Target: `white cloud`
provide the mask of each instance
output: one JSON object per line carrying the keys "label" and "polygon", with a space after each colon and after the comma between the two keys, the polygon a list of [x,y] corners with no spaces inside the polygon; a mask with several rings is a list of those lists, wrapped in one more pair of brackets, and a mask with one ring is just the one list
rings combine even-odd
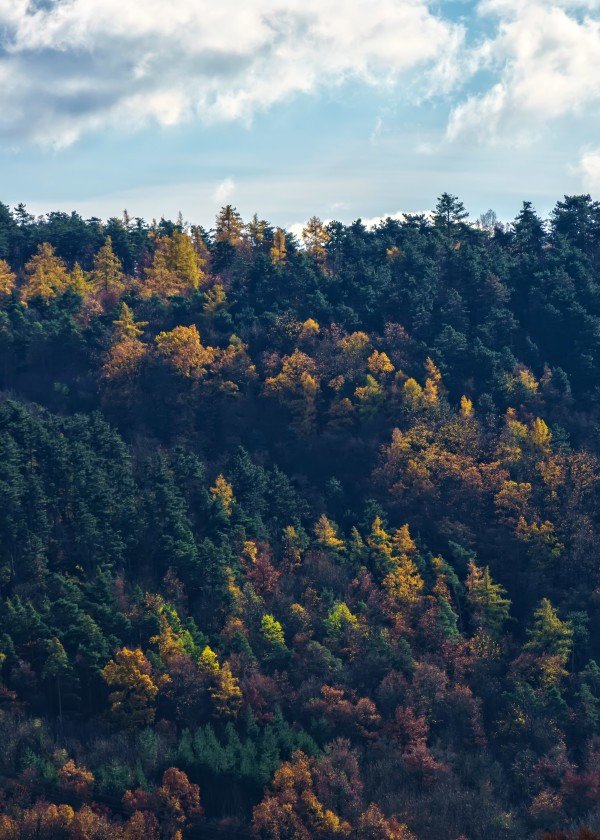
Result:
{"label": "white cloud", "polygon": [[585,189],[596,194],[600,192],[600,148],[585,151],[581,154],[578,169],[580,175]]}
{"label": "white cloud", "polygon": [[235,182],[230,176],[221,182],[214,191],[214,200],[221,206],[225,205],[234,193],[235,189]]}
{"label": "white cloud", "polygon": [[537,0],[482,0],[478,7],[481,14],[499,16],[497,32],[482,42],[473,54],[474,65],[491,73],[494,80],[485,92],[469,97],[453,109],[447,129],[447,139],[455,140],[467,134],[474,134],[483,139],[518,145],[536,137],[548,121],[569,115],[578,115],[600,102],[600,22],[594,14],[600,7],[598,0],[556,0],[552,2]]}
{"label": "white cloud", "polygon": [[419,93],[446,90],[460,79],[462,28],[433,14],[426,0],[289,0],[222,0],[179,0],[167,8],[163,0],[0,0],[0,132],[7,139],[27,139],[52,145],[68,145],[84,132],[107,126],[119,129],[153,123],[170,125],[195,117],[205,120],[250,120],[256,111],[270,107],[295,95],[356,78],[370,85],[393,85],[409,71],[419,67],[418,81],[412,80]]}

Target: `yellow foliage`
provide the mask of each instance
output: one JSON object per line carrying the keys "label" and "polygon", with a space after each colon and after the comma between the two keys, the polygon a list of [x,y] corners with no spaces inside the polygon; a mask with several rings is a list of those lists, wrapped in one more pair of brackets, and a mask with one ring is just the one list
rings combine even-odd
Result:
{"label": "yellow foliage", "polygon": [[124,338],[112,345],[108,353],[101,374],[102,378],[113,382],[132,383],[138,375],[141,363],[147,354],[147,346],[137,339],[129,338]]}
{"label": "yellow foliage", "polygon": [[140,648],[132,650],[125,647],[117,651],[114,658],[104,667],[102,674],[108,686],[117,688],[110,695],[111,715],[119,726],[126,728],[150,725],[154,719],[153,702],[158,692],[158,687],[153,678],[150,663]]}
{"label": "yellow foliage", "polygon": [[8,263],[4,260],[0,260],[0,296],[7,296],[11,294],[15,287],[16,280],[16,276],[12,271]]}
{"label": "yellow foliage", "polygon": [[423,406],[424,400],[423,389],[415,379],[411,377],[406,380],[403,386],[403,390],[404,398],[411,409],[417,409]]}
{"label": "yellow foliage", "polygon": [[242,694],[237,677],[235,677],[228,662],[225,662],[218,672],[215,685],[210,687],[209,691],[216,714],[220,717],[232,717],[236,715],[241,705],[242,699]]}
{"label": "yellow foliage", "polygon": [[60,294],[68,288],[69,282],[69,275],[64,262],[56,256],[53,246],[48,243],[43,243],[38,246],[36,254],[25,264],[25,281],[21,289],[21,301],[26,304],[33,298],[38,296],[47,300]]}
{"label": "yellow foliage", "polygon": [[210,493],[213,500],[219,502],[227,515],[231,515],[233,504],[235,500],[232,486],[224,477],[221,473],[216,478],[214,486],[210,488]]}
{"label": "yellow foliage", "polygon": [[76,262],[69,276],[69,281],[68,288],[85,298],[92,290],[92,286],[88,278],[81,268],[78,262]]}
{"label": "yellow foliage", "polygon": [[354,392],[359,404],[359,410],[362,415],[369,415],[375,413],[380,405],[382,404],[385,398],[385,393],[383,388],[372,375],[367,374],[365,385],[357,387]]}
{"label": "yellow foliage", "polygon": [[530,433],[530,440],[535,447],[546,451],[549,448],[552,437],[552,435],[547,425],[544,420],[540,418],[536,418],[533,422]]}
{"label": "yellow foliage", "polygon": [[216,654],[207,644],[200,655],[198,661],[198,665],[201,671],[205,672],[207,674],[216,675],[220,670],[220,665]]}
{"label": "yellow foliage", "polygon": [[245,555],[250,559],[251,563],[256,563],[258,556],[258,547],[255,541],[249,540],[245,541],[243,550]]}
{"label": "yellow foliage", "polygon": [[241,244],[244,225],[241,217],[236,208],[231,205],[226,205],[220,211],[216,220],[216,234],[215,238],[217,242],[225,242],[235,247]]}
{"label": "yellow foliage", "polygon": [[264,387],[265,393],[273,395],[283,404],[287,406],[293,415],[297,430],[305,434],[310,432],[313,428],[316,415],[316,395],[319,389],[319,383],[317,377],[316,362],[309,356],[297,349],[292,354],[283,358],[280,374],[267,378]]}
{"label": "yellow foliage", "polygon": [[299,338],[306,341],[308,339],[313,338],[318,335],[320,331],[320,327],[318,322],[311,318],[309,318],[303,322],[299,336]]}
{"label": "yellow foliage", "polygon": [[371,532],[367,540],[367,545],[375,555],[386,561],[391,560],[392,552],[392,546],[391,537],[384,528],[382,520],[380,516],[376,516],[372,524]]}
{"label": "yellow foliage", "polygon": [[534,522],[527,522],[524,516],[520,516],[515,532],[515,534],[519,540],[530,545],[536,559],[542,563],[558,558],[562,553],[564,546],[557,538],[554,525],[550,520],[545,520],[540,523]]}
{"label": "yellow foliage", "polygon": [[343,540],[338,537],[337,529],[323,513],[317,523],[314,530],[317,541],[322,546],[327,549],[335,551],[341,551],[345,549],[345,544]]}
{"label": "yellow foliage", "polygon": [[361,360],[366,358],[371,345],[370,337],[364,331],[357,331],[345,337],[339,343],[340,349],[352,360]]}
{"label": "yellow foliage", "polygon": [[528,368],[523,368],[518,371],[518,383],[526,390],[534,393],[537,392],[539,385],[533,373]]}
{"label": "yellow foliage", "polygon": [[394,366],[386,353],[375,350],[368,359],[368,370],[375,376],[384,376],[391,373],[395,370]]}
{"label": "yellow foliage", "polygon": [[177,635],[171,626],[164,612],[159,615],[160,629],[160,633],[150,639],[150,642],[158,646],[159,655],[166,665],[173,657],[183,654],[185,651],[183,640]]}
{"label": "yellow foliage", "polygon": [[155,341],[158,354],[170,363],[179,373],[188,378],[200,379],[206,375],[206,367],[215,359],[215,350],[211,347],[206,347],[201,344],[201,338],[196,326],[179,326],[168,332],[162,332],[157,335]]}
{"label": "yellow foliage", "polygon": [[410,554],[416,551],[417,546],[415,542],[411,537],[408,524],[406,524],[397,529],[396,529],[392,537],[392,543],[394,550],[397,554]]}
{"label": "yellow foliage", "polygon": [[273,242],[270,251],[271,262],[275,265],[284,264],[287,259],[287,246],[285,234],[281,228],[277,228],[274,233],[273,238]]}
{"label": "yellow foliage", "polygon": [[406,524],[394,532],[390,542],[391,548],[389,559],[392,565],[392,569],[386,576],[384,580],[384,586],[389,596],[395,600],[404,603],[415,603],[424,586],[423,580],[412,558],[416,552],[416,544],[410,534],[408,526]]}
{"label": "yellow foliage", "polygon": [[146,281],[141,291],[142,296],[147,297],[158,295],[163,297],[188,294],[192,291],[198,289],[205,277],[203,270],[205,260],[187,234],[178,230],[174,230],[172,236],[164,236],[157,239],[152,265],[146,271]]}
{"label": "yellow foliage", "polygon": [[473,416],[473,403],[467,396],[463,395],[460,401],[460,414],[463,419],[467,419]]}

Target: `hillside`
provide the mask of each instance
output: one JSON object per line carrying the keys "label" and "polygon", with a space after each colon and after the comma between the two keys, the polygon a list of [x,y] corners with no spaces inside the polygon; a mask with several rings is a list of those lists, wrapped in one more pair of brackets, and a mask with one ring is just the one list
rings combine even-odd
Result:
{"label": "hillside", "polygon": [[600,837],[600,205],[588,196],[566,196],[544,222],[528,202],[511,225],[471,224],[459,199],[444,193],[433,215],[386,221],[373,228],[309,220],[301,241],[257,217],[245,223],[232,206],[223,207],[212,230],[165,220],[150,225],[140,219],[88,219],[56,212],[39,219],[0,204],[0,840],[182,840],[199,837],[254,837],[263,840],[502,840]]}

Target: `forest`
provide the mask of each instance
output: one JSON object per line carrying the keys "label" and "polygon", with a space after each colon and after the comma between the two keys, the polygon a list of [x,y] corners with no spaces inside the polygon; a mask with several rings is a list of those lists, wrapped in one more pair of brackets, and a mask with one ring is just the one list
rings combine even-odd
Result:
{"label": "forest", "polygon": [[56,211],[40,217],[0,204],[0,840],[183,840],[221,838],[267,840],[595,840],[600,837],[600,204],[587,195],[565,196],[544,220],[527,201],[511,224],[501,224],[490,211],[473,223],[459,198],[444,192],[432,213],[349,225],[310,218],[300,237],[225,205],[210,230],[183,221],[91,218]]}

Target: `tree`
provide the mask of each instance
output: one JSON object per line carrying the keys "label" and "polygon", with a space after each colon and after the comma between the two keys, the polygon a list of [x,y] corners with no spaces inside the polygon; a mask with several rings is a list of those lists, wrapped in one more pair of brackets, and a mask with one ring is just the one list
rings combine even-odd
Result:
{"label": "tree", "polygon": [[119,318],[113,322],[116,329],[116,339],[109,349],[102,370],[102,377],[114,385],[123,385],[131,391],[124,396],[131,400],[133,396],[132,389],[139,374],[142,363],[148,353],[148,346],[139,340],[148,321],[137,322],[130,307],[124,301],[121,305]]}
{"label": "tree", "polygon": [[506,592],[502,586],[493,581],[488,567],[482,568],[478,566],[471,560],[469,564],[469,572],[466,580],[467,598],[472,610],[476,626],[481,629],[495,639],[500,637],[505,623],[509,617],[511,601],[506,597]]}
{"label": "tree", "polygon": [[11,295],[15,287],[16,281],[16,276],[12,271],[8,263],[4,260],[0,258],[0,297],[7,297]]}
{"label": "tree", "polygon": [[287,244],[285,234],[281,228],[277,228],[274,233],[272,245],[270,251],[271,262],[275,265],[285,264],[287,260]]}
{"label": "tree", "polygon": [[69,287],[69,276],[65,263],[55,255],[55,251],[52,245],[46,242],[39,245],[36,253],[26,264],[24,269],[25,280],[21,288],[21,300],[26,304],[34,298],[39,297],[47,300],[64,292]]}
{"label": "tree", "polygon": [[159,688],[153,677],[151,664],[140,648],[130,649],[125,647],[118,650],[114,658],[102,669],[102,674],[108,686],[117,690],[112,691],[109,698],[111,705],[110,713],[115,726],[127,730],[146,726],[152,723],[155,715],[154,704]]}
{"label": "tree", "polygon": [[345,550],[345,544],[343,539],[339,538],[337,526],[333,523],[322,513],[315,527],[315,536],[318,544],[325,549],[338,552]]}
{"label": "tree", "polygon": [[372,803],[365,812],[361,814],[358,823],[356,834],[357,840],[416,840],[415,835],[409,830],[405,824],[399,822],[394,816],[387,819],[378,806]]}
{"label": "tree", "polygon": [[240,245],[244,226],[242,219],[236,208],[231,205],[227,205],[222,208],[217,216],[215,242],[225,242],[232,246]]}
{"label": "tree", "polygon": [[207,372],[207,367],[215,358],[214,348],[202,346],[200,335],[196,326],[193,325],[189,327],[179,326],[168,332],[162,332],[157,335],[155,341],[158,355],[163,359],[179,373],[186,378],[199,379],[203,378]]}
{"label": "tree", "polygon": [[433,217],[434,225],[449,235],[461,229],[464,225],[464,221],[469,215],[464,206],[457,196],[444,192],[438,199]]}
{"label": "tree", "polygon": [[296,751],[289,762],[284,762],[275,774],[270,790],[253,812],[253,827],[255,836],[261,840],[308,840],[312,838],[326,839],[349,836],[351,831],[350,824],[339,817],[333,810],[324,806],[317,796],[316,771],[315,764],[302,751]]}
{"label": "tree", "polygon": [[121,262],[113,250],[111,237],[107,236],[104,243],[94,257],[92,276],[92,285],[95,292],[105,305],[112,305],[119,297],[125,289],[125,279],[122,269]]}
{"label": "tree", "polygon": [[308,221],[302,232],[302,237],[307,253],[314,258],[319,265],[323,266],[327,258],[327,244],[330,238],[329,234],[318,217],[312,216]]}
{"label": "tree", "polygon": [[216,477],[214,486],[210,490],[212,499],[219,504],[227,516],[230,516],[232,511],[232,507],[235,500],[233,489],[230,483],[221,474]]}
{"label": "tree", "polygon": [[130,307],[124,302],[122,302],[120,310],[119,318],[113,322],[117,330],[118,339],[138,339],[143,333],[143,327],[148,325],[148,321],[135,321],[133,313]]}
{"label": "tree", "polygon": [[177,295],[187,295],[199,288],[205,277],[203,268],[206,263],[206,258],[186,233],[175,229],[170,236],[162,236],[155,240],[155,249],[152,264],[146,271],[145,283],[141,291],[142,296],[147,297],[154,295],[165,297]]}
{"label": "tree", "polygon": [[524,648],[537,654],[557,657],[563,665],[567,662],[572,648],[573,631],[570,625],[566,622],[561,621],[556,610],[552,605],[549,599],[544,598],[534,613],[534,620],[533,625],[528,631],[528,640]]}
{"label": "tree", "polygon": [[416,544],[410,535],[408,525],[404,525],[394,532],[389,543],[390,552],[388,556],[388,543],[385,541],[385,552],[390,570],[383,580],[383,584],[389,596],[396,602],[402,604],[410,604],[416,602],[424,587],[424,582],[413,559],[416,554]]}
{"label": "tree", "polygon": [[315,361],[309,356],[296,349],[292,354],[283,358],[280,373],[275,376],[266,378],[264,386],[265,393],[272,395],[289,408],[294,418],[294,428],[302,434],[309,434],[313,429],[316,418],[316,398],[319,388]]}
{"label": "tree", "polygon": [[229,662],[225,662],[219,669],[214,683],[209,690],[214,709],[217,717],[224,718],[237,716],[242,703],[242,692],[240,688],[238,679],[233,673]]}
{"label": "tree", "polygon": [[59,721],[62,729],[63,713],[61,683],[61,679],[69,670],[69,661],[65,649],[58,638],[54,637],[49,641],[47,654],[42,673],[43,678],[51,678],[55,681],[57,693]]}

